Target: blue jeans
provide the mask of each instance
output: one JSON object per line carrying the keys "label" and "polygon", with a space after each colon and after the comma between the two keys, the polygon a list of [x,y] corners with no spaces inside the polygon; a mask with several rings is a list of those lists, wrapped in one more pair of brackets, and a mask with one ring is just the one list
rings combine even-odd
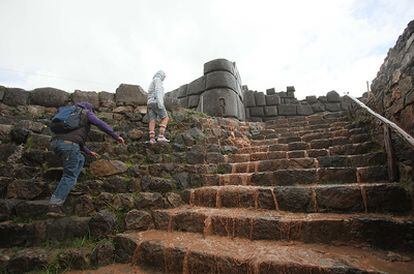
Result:
{"label": "blue jeans", "polygon": [[59,182],[57,187],[52,196],[49,203],[62,205],[67,197],[70,191],[75,184],[83,167],[85,160],[85,158],[80,151],[80,146],[75,143],[66,143],[62,140],[56,139],[51,142],[51,148],[63,161],[63,174]]}

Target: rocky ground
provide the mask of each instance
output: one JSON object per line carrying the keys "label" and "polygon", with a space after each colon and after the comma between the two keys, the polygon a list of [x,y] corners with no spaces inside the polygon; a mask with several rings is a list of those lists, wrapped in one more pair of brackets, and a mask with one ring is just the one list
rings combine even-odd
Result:
{"label": "rocky ground", "polygon": [[[0,175],[0,267],[7,273],[39,272],[54,273],[78,269],[89,269],[109,264],[99,273],[110,273],[115,269],[127,270],[133,273],[334,273],[407,273],[414,268],[414,221],[410,194],[401,184],[388,181],[385,152],[374,142],[364,124],[351,121],[344,112],[315,114],[310,116],[282,118],[264,123],[250,123],[221,118],[212,118],[196,112],[181,109],[171,112],[172,119],[168,130],[172,143],[152,146],[148,144],[144,107],[114,106],[97,112],[98,116],[112,125],[128,141],[125,146],[117,144],[101,132],[94,130],[87,145],[101,155],[96,159],[89,158],[78,182],[64,206],[66,218],[52,219],[45,217],[49,209],[47,202],[61,174],[60,162],[53,153],[47,150],[50,134],[47,124],[55,108],[30,105],[13,107],[1,104],[0,129]],[[132,263],[140,266],[117,265],[113,263]]]}

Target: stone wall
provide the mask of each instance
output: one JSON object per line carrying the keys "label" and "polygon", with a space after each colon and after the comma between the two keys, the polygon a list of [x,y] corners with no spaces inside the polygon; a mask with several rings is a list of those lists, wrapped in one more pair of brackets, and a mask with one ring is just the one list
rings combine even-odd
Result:
{"label": "stone wall", "polygon": [[266,93],[250,90],[246,85],[242,86],[240,75],[234,62],[231,62],[225,59],[215,59],[204,64],[204,74],[203,76],[168,93],[166,97],[178,99],[180,106],[187,108],[194,109],[212,116],[235,118],[242,121],[265,121],[272,120],[281,116],[304,116],[326,111],[334,112],[347,109],[348,104],[334,91],[329,92],[326,96],[309,96],[304,100],[300,101],[295,98],[295,88],[289,85],[284,92],[276,92],[274,88],[268,89]]}
{"label": "stone wall", "polygon": [[168,97],[178,98],[180,106],[187,108],[194,109],[208,114],[212,116],[225,117],[231,117],[240,120],[245,120],[245,113],[243,105],[243,95],[240,76],[235,63],[224,59],[216,59],[204,64],[204,75],[197,79],[174,90],[167,94]]}
{"label": "stone wall", "polygon": [[9,88],[0,86],[0,102],[10,106],[16,106],[37,105],[45,107],[59,107],[71,103],[86,101],[90,102],[96,109],[105,109],[112,108],[115,106],[124,106],[128,105],[133,106],[143,106],[147,104],[147,94],[140,86],[136,85],[122,84],[117,88],[116,93],[105,92],[83,91],[77,90],[73,93],[69,93],[58,89],[47,87],[43,88],[39,88],[29,91],[18,88]]}
{"label": "stone wall", "polygon": [[414,21],[411,21],[403,33],[398,39],[395,46],[389,51],[387,56],[371,86],[371,91],[368,95],[368,105],[379,113],[398,124],[410,134],[414,137],[414,46]]}
{"label": "stone wall", "polygon": [[326,96],[307,96],[305,100],[300,101],[296,99],[294,93],[296,89],[292,86],[288,86],[285,92],[280,92],[276,93],[274,88],[267,89],[266,93],[249,90],[246,85],[244,88],[244,102],[246,114],[246,119],[249,121],[266,121],[273,120],[281,116],[305,116],[326,111],[334,112],[342,110],[347,110],[348,102],[335,91],[328,92]]}

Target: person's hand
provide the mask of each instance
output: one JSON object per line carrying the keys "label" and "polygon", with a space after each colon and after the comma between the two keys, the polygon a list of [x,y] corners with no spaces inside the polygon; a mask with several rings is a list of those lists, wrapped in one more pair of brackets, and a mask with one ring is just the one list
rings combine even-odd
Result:
{"label": "person's hand", "polygon": [[96,158],[98,155],[96,152],[91,151],[89,154],[89,156]]}
{"label": "person's hand", "polygon": [[117,140],[117,142],[123,145],[125,145],[125,141],[120,135]]}

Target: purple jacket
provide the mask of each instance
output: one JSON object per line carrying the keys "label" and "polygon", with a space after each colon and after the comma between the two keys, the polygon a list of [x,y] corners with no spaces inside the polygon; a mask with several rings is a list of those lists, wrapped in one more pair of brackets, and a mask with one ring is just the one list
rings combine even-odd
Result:
{"label": "purple jacket", "polygon": [[[116,140],[119,138],[119,135],[115,133],[113,129],[106,123],[97,117],[96,116],[93,111],[93,105],[87,102],[81,102],[76,104],[78,106],[86,110],[87,110],[87,117],[90,123],[96,126],[102,131],[106,133]],[[85,146],[83,146],[82,149],[88,155],[91,151]]]}

